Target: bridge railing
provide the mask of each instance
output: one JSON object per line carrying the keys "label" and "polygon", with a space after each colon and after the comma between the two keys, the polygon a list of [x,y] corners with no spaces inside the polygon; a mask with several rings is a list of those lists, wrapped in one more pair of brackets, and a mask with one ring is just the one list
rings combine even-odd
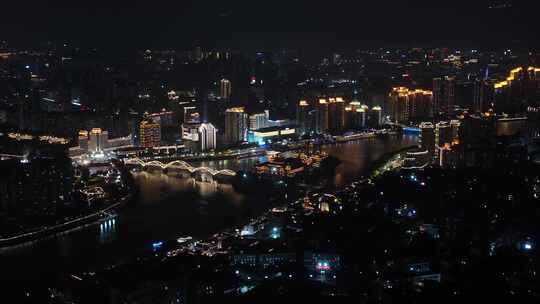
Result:
{"label": "bridge railing", "polygon": [[162,169],[174,168],[186,170],[190,172],[190,173],[199,172],[209,173],[213,176],[219,175],[236,176],[236,172],[232,170],[226,169],[218,170],[208,167],[195,167],[190,164],[186,162],[181,160],[177,160],[167,163],[163,163],[157,160],[146,162],[138,158],[132,158],[123,161],[127,165],[138,165],[142,167],[158,167]]}

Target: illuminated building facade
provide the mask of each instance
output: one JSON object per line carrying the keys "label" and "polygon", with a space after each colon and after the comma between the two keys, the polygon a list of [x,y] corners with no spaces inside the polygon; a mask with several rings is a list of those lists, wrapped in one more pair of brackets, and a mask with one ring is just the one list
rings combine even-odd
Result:
{"label": "illuminated building facade", "polygon": [[451,125],[447,122],[440,122],[436,124],[436,143],[438,147],[442,147],[448,144],[450,146],[453,141],[453,133]]}
{"label": "illuminated building facade", "polygon": [[161,141],[161,128],[160,124],[153,121],[145,119],[146,120],[141,121],[140,126],[140,134],[139,138],[141,147],[149,148],[159,146]]}
{"label": "illuminated building facade", "polygon": [[495,83],[494,86],[495,95],[494,100],[495,111],[498,113],[524,113],[528,107],[535,106],[540,106],[540,68],[534,67],[525,68],[521,66],[510,71],[509,75],[505,80]]}
{"label": "illuminated building facade", "polygon": [[435,129],[434,125],[430,122],[424,122],[420,124],[420,131],[421,129],[420,138],[420,148],[424,151],[428,151],[430,160],[431,159],[433,159],[435,148]]}
{"label": "illuminated building facade", "polygon": [[95,128],[88,132],[88,149],[90,152],[94,152],[101,151],[107,148],[108,138],[108,132],[103,130],[99,128]]}
{"label": "illuminated building facade", "polygon": [[225,128],[224,139],[227,144],[235,144],[241,142],[247,141],[248,123],[248,117],[245,111],[244,107],[234,107],[226,110],[225,115]]}
{"label": "illuminated building facade", "polygon": [[289,125],[291,126],[286,126],[272,127],[264,128],[252,131],[249,132],[249,142],[260,143],[265,143],[269,140],[272,140],[278,138],[294,136],[298,133],[295,126]]}
{"label": "illuminated building facade", "polygon": [[328,101],[325,99],[319,99],[318,103],[316,105],[317,116],[316,117],[316,124],[315,128],[317,133],[326,133],[329,129],[329,108]]}
{"label": "illuminated building facade", "polygon": [[474,85],[473,100],[472,109],[473,113],[478,113],[483,112],[487,110],[487,99],[489,87],[486,81],[482,79],[477,79],[474,81]]}
{"label": "illuminated building facade", "polygon": [[132,146],[133,138],[132,134],[128,136],[110,139],[108,136],[108,132],[103,130],[99,128],[95,128],[89,131],[83,130],[79,131],[78,140],[79,144],[77,147],[73,147],[69,149],[71,156],[75,156],[80,155],[86,153],[100,153],[104,151],[104,150]]}
{"label": "illuminated building facade", "polygon": [[365,105],[361,105],[361,103],[356,101],[352,101],[345,109],[345,114],[346,128],[350,130],[359,130],[363,129],[367,127],[368,117],[368,113],[369,107]]}
{"label": "illuminated building facade", "polygon": [[163,112],[153,113],[147,116],[147,118],[155,122],[160,124],[160,126],[173,126],[175,125],[174,118],[174,113],[171,111],[161,111]]}
{"label": "illuminated building facade", "polygon": [[393,88],[389,96],[389,111],[391,119],[401,123],[406,123],[413,120],[432,117],[433,93],[432,91],[422,90],[414,90],[404,87]]}
{"label": "illuminated building facade", "polygon": [[302,100],[298,102],[296,110],[296,120],[299,127],[299,134],[303,134],[309,131],[309,116],[308,118],[310,108],[308,103],[306,100]]}
{"label": "illuminated building facade", "polygon": [[229,79],[221,79],[220,84],[220,97],[224,99],[230,99],[232,92],[232,85]]}
{"label": "illuminated building facade", "polygon": [[204,152],[215,149],[217,146],[216,140],[217,138],[217,129],[210,123],[202,123],[198,124],[182,124],[182,138],[186,146],[193,152]]}
{"label": "illuminated building facade", "polygon": [[421,148],[417,148],[406,152],[404,159],[403,169],[420,169],[424,168],[430,164],[432,159],[430,158],[431,156],[430,152]]}
{"label": "illuminated building facade", "polygon": [[338,97],[334,98],[328,98],[328,127],[329,131],[334,132],[339,132],[344,130],[345,126],[345,103],[342,97]]}
{"label": "illuminated building facade", "polygon": [[256,130],[268,127],[269,125],[269,113],[267,109],[264,113],[259,113],[253,114],[249,116],[249,129],[252,130]]}
{"label": "illuminated building facade", "polygon": [[80,149],[86,151],[88,150],[89,140],[89,132],[85,130],[81,130],[79,132],[78,139]]}
{"label": "illuminated building facade", "polygon": [[382,108],[379,106],[374,106],[371,110],[371,112],[369,116],[370,118],[370,126],[372,127],[379,128],[383,123],[383,117]]}

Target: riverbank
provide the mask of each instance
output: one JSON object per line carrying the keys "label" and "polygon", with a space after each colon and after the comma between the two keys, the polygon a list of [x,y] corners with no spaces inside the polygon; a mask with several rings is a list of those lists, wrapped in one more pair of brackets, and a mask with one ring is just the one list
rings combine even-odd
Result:
{"label": "riverbank", "polygon": [[[153,243],[162,240],[174,240],[179,237],[188,235],[198,239],[207,239],[217,231],[223,231],[231,227],[239,227],[283,202],[284,196],[271,201],[264,195],[255,189],[247,194],[236,191],[232,185],[204,183],[159,173],[137,173],[133,182],[139,193],[119,213],[111,225],[88,224],[75,228],[64,234],[60,233],[36,242],[0,250],[0,267],[2,267],[5,280],[17,281],[22,285],[32,281],[39,285],[45,278],[60,279],[67,274],[88,271],[93,271],[151,250]],[[321,150],[339,159],[341,163],[335,171],[335,181],[329,181],[339,188],[344,187],[354,181],[366,176],[371,165],[387,152],[397,151],[415,144],[417,140],[416,136],[391,137],[387,138],[364,139],[341,144],[324,145]],[[241,171],[251,167],[260,160],[256,158],[202,164],[206,166]],[[45,264],[41,259],[42,255],[49,257]]]}
{"label": "riverbank", "polygon": [[120,201],[109,206],[104,209],[88,215],[56,225],[50,227],[46,227],[37,231],[29,232],[14,236],[0,239],[0,249],[18,246],[48,238],[52,236],[58,235],[79,227],[89,225],[107,218],[111,215],[108,213],[116,211],[127,203],[131,199],[131,195],[125,195]]}
{"label": "riverbank", "polygon": [[[368,170],[370,171],[369,178],[372,179],[377,177],[389,170],[393,169],[392,165],[388,163],[398,157],[403,153],[410,150],[415,148],[417,146],[413,145],[415,146],[411,146],[403,148],[398,151],[386,153],[377,160],[373,164]],[[397,162],[400,159],[396,159]],[[391,166],[387,168],[387,166]]]}

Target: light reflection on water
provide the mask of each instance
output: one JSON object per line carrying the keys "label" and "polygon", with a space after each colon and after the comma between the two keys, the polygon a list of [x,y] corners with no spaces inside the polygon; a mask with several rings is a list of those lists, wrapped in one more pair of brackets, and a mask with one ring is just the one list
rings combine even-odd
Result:
{"label": "light reflection on water", "polygon": [[202,182],[192,178],[184,178],[158,172],[140,172],[134,173],[134,177],[140,188],[140,196],[139,201],[143,204],[155,204],[178,193],[185,192],[195,192],[205,199],[209,198],[217,194],[223,195],[229,201],[237,205],[241,203],[244,197],[243,195],[235,191],[231,184],[212,182]]}
{"label": "light reflection on water", "polygon": [[99,225],[99,239],[100,243],[102,243],[111,242],[115,240],[116,232],[116,218],[112,218],[107,220],[102,221]]}
{"label": "light reflection on water", "polygon": [[[0,251],[0,267],[2,274],[12,280],[32,280],[66,271],[89,270],[127,256],[131,256],[150,246],[157,240],[164,240],[188,235],[197,236],[209,235],[219,230],[238,224],[268,208],[268,198],[252,195],[246,196],[235,191],[231,185],[199,182],[191,178],[182,178],[157,172],[141,172],[134,175],[141,188],[140,196],[135,205],[123,209],[118,216],[109,223],[101,223],[89,226],[59,237],[18,247],[13,249]],[[326,146],[322,149],[342,161],[336,170],[335,184],[339,186],[353,180],[365,172],[367,166],[384,154],[415,144],[418,139],[414,136],[405,136],[401,139],[376,139],[356,141],[344,144]],[[219,169],[248,170],[258,162],[265,161],[264,156],[249,159],[202,162],[203,165]],[[46,263],[39,257],[47,257]]]}

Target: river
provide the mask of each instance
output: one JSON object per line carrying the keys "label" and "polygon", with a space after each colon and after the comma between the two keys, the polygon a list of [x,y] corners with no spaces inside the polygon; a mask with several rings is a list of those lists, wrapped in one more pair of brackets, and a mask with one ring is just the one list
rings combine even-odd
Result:
{"label": "river", "polygon": [[[266,198],[237,193],[231,185],[202,183],[158,173],[141,172],[134,175],[141,189],[141,194],[133,206],[123,209],[118,217],[107,222],[91,225],[58,237],[12,248],[0,249],[0,258],[1,280],[13,282],[20,281],[39,282],[71,272],[98,269],[103,266],[123,258],[133,256],[140,252],[150,249],[153,242],[189,235],[199,237],[203,237],[225,228],[244,222],[249,218],[261,213],[270,206]],[[339,187],[361,176],[370,164],[384,154],[415,144],[417,139],[414,135],[381,139],[368,139],[326,146],[322,149],[342,161],[336,170],[335,185]],[[238,161],[228,160],[203,162],[202,165],[220,169],[246,170],[265,158],[251,158]]]}

